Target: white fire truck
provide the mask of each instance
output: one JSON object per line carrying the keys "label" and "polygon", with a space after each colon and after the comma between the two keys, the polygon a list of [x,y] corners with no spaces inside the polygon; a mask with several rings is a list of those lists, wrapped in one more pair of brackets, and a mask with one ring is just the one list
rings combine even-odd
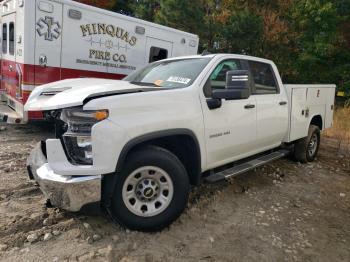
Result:
{"label": "white fire truck", "polygon": [[0,121],[11,123],[26,123],[27,121],[43,119],[43,112],[30,112],[26,114],[23,109],[30,94],[36,86],[64,79],[90,77],[114,79],[120,79],[151,62],[175,56],[196,54],[198,47],[198,36],[167,27],[104,10],[68,0],[6,0],[0,3],[1,56],[0,117]]}

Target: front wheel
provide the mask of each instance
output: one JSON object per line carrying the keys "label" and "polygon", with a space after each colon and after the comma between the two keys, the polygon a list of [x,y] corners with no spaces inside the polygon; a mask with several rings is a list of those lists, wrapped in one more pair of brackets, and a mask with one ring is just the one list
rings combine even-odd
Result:
{"label": "front wheel", "polygon": [[295,157],[297,161],[304,163],[313,161],[317,155],[319,149],[320,141],[320,128],[314,125],[310,125],[308,133],[308,136],[304,138],[299,140],[295,143],[294,154]]}
{"label": "front wheel", "polygon": [[186,206],[190,188],[188,176],[185,168],[176,156],[170,152],[162,148],[150,146],[132,153],[128,157],[125,165],[122,171],[118,176],[111,203],[110,212],[116,220],[130,229],[144,231],[154,231],[159,230],[167,226],[180,216]]}

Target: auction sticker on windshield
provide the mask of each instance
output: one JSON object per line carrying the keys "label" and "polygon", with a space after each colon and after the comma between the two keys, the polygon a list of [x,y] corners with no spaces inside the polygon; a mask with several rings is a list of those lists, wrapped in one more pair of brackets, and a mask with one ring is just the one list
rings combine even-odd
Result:
{"label": "auction sticker on windshield", "polygon": [[188,84],[191,80],[192,79],[181,77],[172,76],[170,77],[165,81],[170,82],[171,82],[183,84]]}
{"label": "auction sticker on windshield", "polygon": [[162,80],[156,80],[154,83],[155,85],[160,86],[165,82]]}

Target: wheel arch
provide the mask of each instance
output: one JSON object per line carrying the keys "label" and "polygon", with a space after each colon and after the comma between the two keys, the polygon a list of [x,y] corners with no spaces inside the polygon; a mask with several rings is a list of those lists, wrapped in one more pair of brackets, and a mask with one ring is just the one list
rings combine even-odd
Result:
{"label": "wheel arch", "polygon": [[320,130],[323,130],[323,121],[322,116],[318,114],[319,115],[316,115],[312,116],[309,126],[312,125],[318,126]]}
{"label": "wheel arch", "polygon": [[[122,169],[127,157],[132,151],[136,150],[141,147],[149,145],[154,145],[159,146],[168,150],[177,156],[184,165],[186,169],[189,176],[189,179],[192,185],[198,185],[200,181],[201,173],[201,152],[199,143],[194,132],[188,129],[172,129],[170,130],[165,130],[148,133],[134,138],[127,142],[123,148],[118,158],[116,169],[117,172]],[[185,146],[185,149],[180,147]]]}

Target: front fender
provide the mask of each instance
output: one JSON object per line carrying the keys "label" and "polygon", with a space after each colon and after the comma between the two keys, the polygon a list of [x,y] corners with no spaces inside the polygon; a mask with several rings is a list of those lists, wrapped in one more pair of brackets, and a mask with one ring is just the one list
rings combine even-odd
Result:
{"label": "front fender", "polygon": [[197,138],[195,134],[192,130],[183,128],[178,128],[180,129],[176,129],[164,130],[152,132],[136,137],[132,139],[128,142],[126,144],[121,151],[120,155],[119,156],[117,166],[117,170],[121,170],[123,167],[126,157],[131,150],[136,146],[145,142],[160,138],[168,137],[172,136],[183,135],[190,136],[193,140],[195,142],[197,154],[196,158],[197,158],[198,165],[197,169],[200,174],[201,170],[201,166],[202,162],[201,151],[200,145]]}

